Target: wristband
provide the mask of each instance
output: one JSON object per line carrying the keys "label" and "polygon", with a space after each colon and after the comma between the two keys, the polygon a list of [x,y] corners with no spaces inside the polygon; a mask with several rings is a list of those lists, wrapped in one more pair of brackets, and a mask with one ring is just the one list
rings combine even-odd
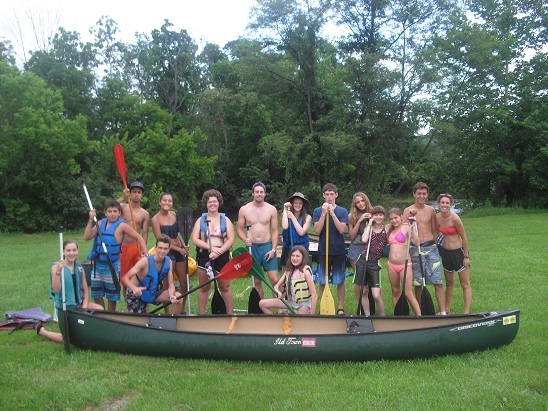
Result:
{"label": "wristband", "polygon": [[175,295],[173,294],[169,294],[169,297],[170,299],[174,297]]}

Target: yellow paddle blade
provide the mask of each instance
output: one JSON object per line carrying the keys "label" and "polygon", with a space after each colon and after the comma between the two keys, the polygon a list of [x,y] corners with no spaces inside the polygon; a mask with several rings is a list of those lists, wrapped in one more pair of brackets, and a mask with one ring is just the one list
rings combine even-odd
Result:
{"label": "yellow paddle blade", "polygon": [[328,284],[326,284],[326,285],[323,292],[321,297],[320,308],[320,315],[335,315],[335,303]]}

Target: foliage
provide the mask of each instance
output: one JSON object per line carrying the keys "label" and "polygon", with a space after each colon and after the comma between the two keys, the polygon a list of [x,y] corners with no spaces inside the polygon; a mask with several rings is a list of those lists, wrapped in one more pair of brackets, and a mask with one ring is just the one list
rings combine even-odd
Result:
{"label": "foliage", "polygon": [[79,116],[71,120],[63,116],[63,106],[60,93],[47,88],[44,82],[31,72],[21,74],[15,69],[0,62],[0,105],[3,109],[0,124],[0,150],[2,154],[0,165],[0,183],[3,195],[0,201],[0,231],[23,231],[28,232],[54,229],[62,223],[71,226],[78,217],[81,211],[75,200],[75,181],[82,171],[78,160],[92,145],[86,138],[85,119]]}
{"label": "foliage", "polygon": [[[543,208],[548,206],[547,160],[548,152],[547,102],[546,9],[540,0],[513,1],[507,0],[374,0],[259,0],[252,9],[249,22],[251,36],[231,41],[223,48],[209,43],[200,48],[185,30],[175,30],[169,19],[151,33],[137,33],[133,42],[120,42],[117,22],[104,15],[92,28],[93,42],[83,42],[78,33],[60,29],[44,47],[32,53],[22,72],[15,67],[10,41],[1,41],[0,174],[4,196],[0,202],[0,230],[48,231],[61,223],[73,228],[83,223],[86,210],[80,186],[84,177],[97,204],[110,197],[118,197],[122,189],[113,159],[112,146],[121,142],[126,150],[129,179],[141,179],[146,186],[172,191],[178,204],[196,204],[205,189],[216,187],[222,191],[227,209],[233,211],[249,199],[249,188],[257,179],[267,183],[271,202],[279,207],[286,196],[299,189],[319,204],[322,185],[329,181],[336,183],[344,200],[360,189],[379,203],[404,193],[419,179],[428,182],[433,192],[448,191],[477,203]],[[154,207],[156,200],[145,194],[144,205]]]}

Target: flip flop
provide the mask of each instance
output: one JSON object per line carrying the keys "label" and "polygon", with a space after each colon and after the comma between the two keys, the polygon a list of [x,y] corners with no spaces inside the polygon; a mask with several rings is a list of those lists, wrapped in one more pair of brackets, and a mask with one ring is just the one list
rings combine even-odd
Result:
{"label": "flip flop", "polygon": [[337,315],[345,315],[345,313],[344,309],[338,309],[337,311]]}

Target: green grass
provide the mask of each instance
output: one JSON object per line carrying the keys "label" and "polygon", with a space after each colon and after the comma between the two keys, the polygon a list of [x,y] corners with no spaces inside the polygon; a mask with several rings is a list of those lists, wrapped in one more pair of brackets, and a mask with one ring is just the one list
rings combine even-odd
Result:
{"label": "green grass", "polygon": [[[158,410],[287,410],[345,410],[349,409],[398,410],[548,410],[548,383],[546,347],[548,327],[544,314],[547,294],[545,236],[548,231],[548,213],[505,215],[464,216],[463,220],[468,233],[472,258],[471,275],[473,294],[472,311],[479,311],[518,308],[522,310],[520,331],[513,344],[499,349],[462,355],[407,361],[383,361],[364,363],[326,363],[298,364],[260,363],[154,358],[86,351],[73,348],[70,355],[65,353],[62,346],[37,336],[34,331],[20,331],[10,335],[6,332],[0,333],[1,383],[0,409],[63,410]],[[36,235],[0,235],[0,312],[38,306],[51,313],[52,301],[48,299],[48,268],[58,255],[58,235],[53,233]],[[350,277],[345,307],[350,314],[357,308]],[[66,233],[64,238],[76,238],[80,244],[82,258],[91,244],[82,241],[82,233]],[[386,306],[390,307],[390,291],[383,260],[383,295]],[[462,294],[456,285],[453,312],[463,312]],[[248,278],[232,282],[233,293],[238,294],[251,283]],[[242,299],[235,298],[236,308],[245,309],[249,290]],[[196,313],[196,296],[191,294],[192,310]]]}

